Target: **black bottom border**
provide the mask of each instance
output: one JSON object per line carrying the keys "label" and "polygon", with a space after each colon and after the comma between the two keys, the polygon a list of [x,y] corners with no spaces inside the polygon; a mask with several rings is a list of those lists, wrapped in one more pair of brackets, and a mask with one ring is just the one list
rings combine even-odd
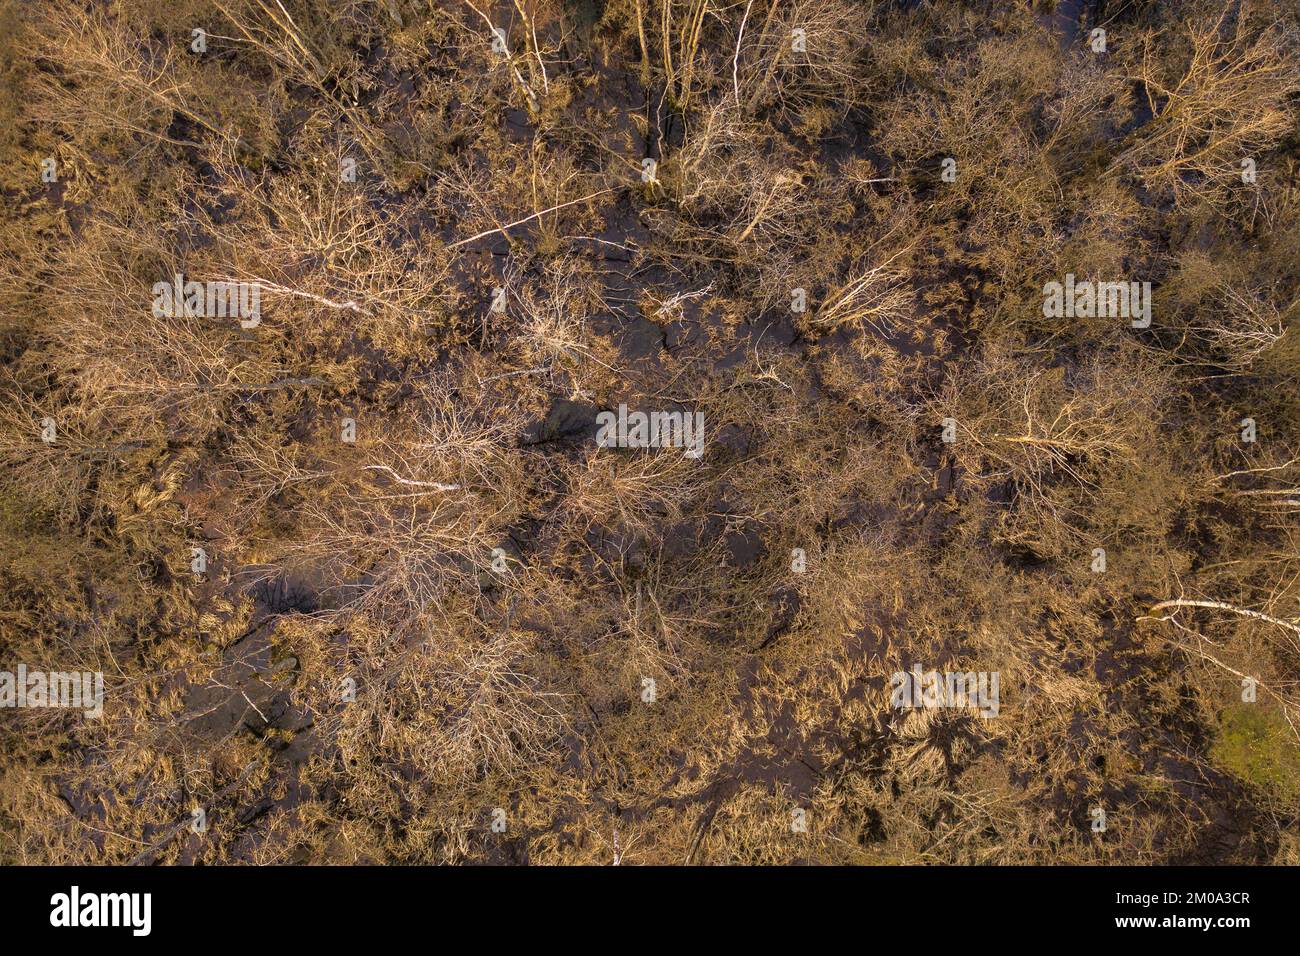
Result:
{"label": "black bottom border", "polygon": [[[12,942],[30,935],[88,942],[94,936],[131,946],[196,940],[214,943],[321,943],[330,947],[374,941],[375,932],[445,926],[536,945],[563,930],[633,933],[632,938],[682,939],[687,927],[712,927],[731,942],[747,931],[767,943],[775,923],[839,934],[866,921],[880,930],[947,946],[1003,934],[1056,934],[1045,939],[1145,938],[1186,940],[1192,934],[1221,943],[1261,929],[1277,932],[1287,925],[1286,909],[1294,910],[1296,869],[1279,867],[907,868],[556,868],[276,868],[220,867],[169,868],[13,867],[0,870],[0,914]],[[149,893],[149,935],[137,937],[131,927],[51,926],[61,893],[70,898],[74,885],[82,906],[89,894]]]}

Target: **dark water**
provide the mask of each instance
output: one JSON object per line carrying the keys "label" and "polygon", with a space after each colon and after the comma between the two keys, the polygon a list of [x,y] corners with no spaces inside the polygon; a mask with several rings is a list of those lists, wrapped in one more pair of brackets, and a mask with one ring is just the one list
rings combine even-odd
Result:
{"label": "dark water", "polygon": [[1086,0],[1060,0],[1052,13],[1038,16],[1039,22],[1052,32],[1060,35],[1060,45],[1064,48],[1073,44],[1078,37],[1081,30],[1081,19],[1086,6]]}

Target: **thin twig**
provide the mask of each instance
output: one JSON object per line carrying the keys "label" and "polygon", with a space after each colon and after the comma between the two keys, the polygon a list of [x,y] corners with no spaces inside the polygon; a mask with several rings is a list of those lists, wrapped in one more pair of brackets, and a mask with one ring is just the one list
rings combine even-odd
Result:
{"label": "thin twig", "polygon": [[551,207],[505,225],[486,230],[475,235],[451,244],[448,248],[456,248],[498,232],[503,233],[507,230],[538,218],[547,214],[597,197],[614,191],[615,187],[608,187],[595,193]]}

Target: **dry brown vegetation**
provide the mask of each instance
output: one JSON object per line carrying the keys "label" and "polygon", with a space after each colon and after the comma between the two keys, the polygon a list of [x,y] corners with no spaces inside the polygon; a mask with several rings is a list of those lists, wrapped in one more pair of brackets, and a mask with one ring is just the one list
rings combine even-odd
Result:
{"label": "dry brown vegetation", "polygon": [[[1300,408],[1296,400],[1300,287],[1300,3],[1280,2],[1031,3],[853,0],[52,0],[0,2],[0,589],[0,669],[104,672],[103,718],[63,709],[0,709],[0,863],[1300,863]],[[999,713],[891,706],[890,675],[913,668],[999,674]],[[598,446],[596,415],[620,407],[704,416],[705,453]],[[1044,283],[1150,281],[1153,320],[1045,314]],[[259,320],[153,310],[155,284],[175,277],[257,288]]]}

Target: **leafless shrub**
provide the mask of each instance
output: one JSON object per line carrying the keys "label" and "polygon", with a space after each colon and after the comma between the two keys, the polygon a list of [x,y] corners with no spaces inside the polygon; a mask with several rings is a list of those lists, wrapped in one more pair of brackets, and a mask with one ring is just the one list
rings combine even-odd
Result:
{"label": "leafless shrub", "polygon": [[1173,67],[1168,66],[1158,36],[1146,35],[1134,78],[1144,85],[1154,119],[1135,134],[1136,141],[1114,159],[1109,170],[1131,169],[1150,184],[1171,190],[1180,200],[1190,195],[1208,195],[1225,182],[1240,178],[1242,157],[1260,156],[1293,125],[1286,101],[1300,89],[1300,69],[1296,57],[1295,27],[1276,22],[1261,29],[1246,16],[1232,16],[1226,8],[1218,16],[1190,25],[1186,55]]}

